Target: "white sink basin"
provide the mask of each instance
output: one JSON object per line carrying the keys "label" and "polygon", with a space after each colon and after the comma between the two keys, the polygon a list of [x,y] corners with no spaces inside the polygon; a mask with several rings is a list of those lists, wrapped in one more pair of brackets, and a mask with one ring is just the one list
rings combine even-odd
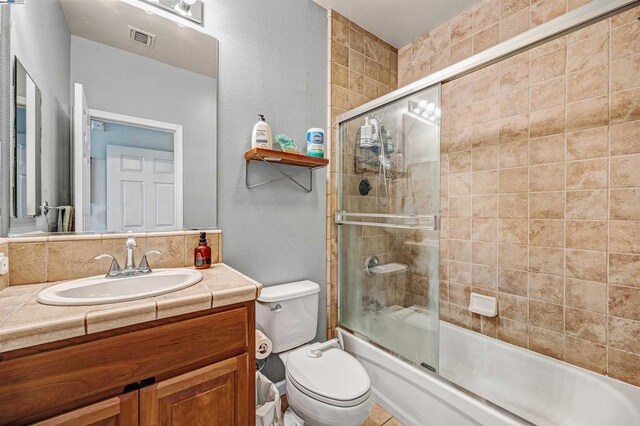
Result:
{"label": "white sink basin", "polygon": [[94,305],[128,301],[150,297],[172,292],[186,288],[202,280],[202,276],[199,271],[188,269],[158,269],[149,274],[123,278],[105,278],[104,275],[69,281],[44,289],[38,294],[37,299],[41,304],[66,306],[77,305]]}

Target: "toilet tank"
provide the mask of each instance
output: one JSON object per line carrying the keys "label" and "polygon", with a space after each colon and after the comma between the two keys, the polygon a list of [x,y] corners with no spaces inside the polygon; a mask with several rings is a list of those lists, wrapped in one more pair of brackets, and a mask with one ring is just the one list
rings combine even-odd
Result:
{"label": "toilet tank", "polygon": [[263,288],[256,304],[256,325],[272,342],[273,346],[272,353],[280,353],[298,347],[313,340],[316,334],[318,317],[318,301],[320,288],[317,283],[308,280],[271,286]]}

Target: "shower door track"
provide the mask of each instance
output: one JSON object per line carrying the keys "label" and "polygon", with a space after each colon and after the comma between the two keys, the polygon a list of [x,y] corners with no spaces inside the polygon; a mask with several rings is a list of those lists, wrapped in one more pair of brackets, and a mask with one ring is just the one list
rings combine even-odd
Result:
{"label": "shower door track", "polygon": [[339,124],[399,99],[439,83],[444,83],[478,70],[570,32],[589,25],[640,4],[640,0],[595,0],[585,5],[490,48],[484,51],[434,73],[342,114],[338,118]]}

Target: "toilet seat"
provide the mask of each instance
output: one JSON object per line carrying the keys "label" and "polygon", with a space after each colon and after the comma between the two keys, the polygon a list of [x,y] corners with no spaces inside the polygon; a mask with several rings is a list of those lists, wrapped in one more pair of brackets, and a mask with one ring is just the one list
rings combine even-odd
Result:
{"label": "toilet seat", "polygon": [[370,397],[371,393],[370,388],[366,393],[359,397],[355,399],[351,400],[339,400],[331,398],[325,397],[310,390],[302,386],[292,378],[290,374],[287,371],[286,377],[290,384],[291,384],[298,390],[302,393],[311,398],[315,400],[331,406],[348,408],[349,407],[353,407],[363,403]]}
{"label": "toilet seat", "polygon": [[302,348],[293,352],[287,357],[286,370],[287,380],[302,393],[315,400],[337,407],[353,407],[363,403],[371,396],[371,383],[367,373],[363,366],[352,356],[339,348],[331,348],[323,351],[322,356],[316,357],[309,356],[309,348]]}

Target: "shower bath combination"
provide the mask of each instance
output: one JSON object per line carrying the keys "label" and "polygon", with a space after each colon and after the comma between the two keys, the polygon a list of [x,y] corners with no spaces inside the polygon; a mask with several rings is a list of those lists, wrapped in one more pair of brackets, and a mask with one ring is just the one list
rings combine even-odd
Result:
{"label": "shower bath combination", "polygon": [[[629,343],[630,327],[638,318],[626,296],[635,290],[622,288],[634,280],[622,269],[632,269],[627,234],[640,224],[632,198],[639,183],[628,176],[639,149],[627,145],[638,128],[638,82],[627,80],[633,71],[625,65],[638,60],[640,2],[593,0],[553,20],[338,116],[339,155],[337,231],[338,286],[337,330],[348,352],[355,354],[370,374],[379,402],[404,424],[509,425],[640,425],[639,349]],[[380,209],[374,200],[352,195],[361,170],[350,168],[355,143],[356,165],[369,166],[370,179],[391,174],[388,208]],[[372,152],[372,165],[357,156],[381,145],[383,124],[393,138],[394,153]],[[492,311],[479,312],[470,302],[478,295],[490,297],[499,305]],[[549,100],[541,93],[560,80],[561,90]],[[585,209],[581,204],[586,193],[603,195]],[[597,185],[580,180],[585,172],[600,176]],[[584,85],[604,66],[601,84]],[[562,64],[549,76],[548,60]],[[584,228],[580,241],[568,235]],[[379,129],[378,139],[362,139]],[[596,218],[603,233],[592,227]],[[511,206],[525,206],[517,214]],[[599,64],[593,62],[597,45]],[[551,178],[559,169],[561,180]],[[411,69],[411,55],[404,65]]]}

